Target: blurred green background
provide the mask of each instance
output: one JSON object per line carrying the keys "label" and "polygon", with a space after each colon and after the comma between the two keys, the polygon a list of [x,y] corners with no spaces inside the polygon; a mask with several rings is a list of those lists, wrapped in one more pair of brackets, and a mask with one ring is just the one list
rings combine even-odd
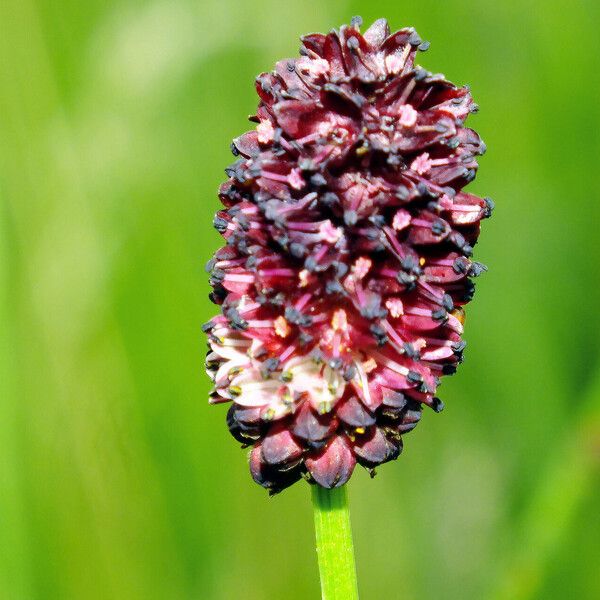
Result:
{"label": "blurred green background", "polygon": [[272,499],[248,477],[245,454],[225,431],[225,407],[208,407],[201,324],[213,315],[203,265],[220,242],[210,225],[232,138],[250,127],[245,117],[255,110],[254,77],[278,59],[296,54],[301,33],[329,29],[361,13],[366,23],[385,15],[394,29],[413,24],[433,46],[420,63],[461,83],[470,83],[482,110],[471,122],[489,146],[472,191],[493,196],[498,207],[475,252],[490,267],[468,312],[466,363],[443,387],[444,414],[426,413],[398,462],[383,467],[373,482],[362,470],[351,480],[350,491],[361,592],[364,599],[600,599],[600,529],[599,198],[596,183],[600,153],[600,4],[597,0],[423,1],[418,2],[174,0],[0,0],[0,597],[9,600],[317,598],[319,593],[308,487],[300,484]]}

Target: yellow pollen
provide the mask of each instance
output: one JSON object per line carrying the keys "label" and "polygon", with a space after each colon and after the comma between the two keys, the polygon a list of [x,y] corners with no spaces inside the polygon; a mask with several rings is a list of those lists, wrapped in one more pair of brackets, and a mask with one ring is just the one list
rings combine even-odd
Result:
{"label": "yellow pollen", "polygon": [[305,269],[299,272],[299,286],[302,287],[306,287],[308,284],[308,278],[309,272]]}
{"label": "yellow pollen", "polygon": [[282,316],[280,316],[275,319],[274,324],[275,333],[279,336],[283,338],[287,337],[291,333],[291,329],[286,319]]}
{"label": "yellow pollen", "polygon": [[331,324],[334,330],[339,331],[347,331],[347,316],[345,310],[339,309],[334,312],[332,317]]}
{"label": "yellow pollen", "polygon": [[368,149],[369,150],[367,146],[361,146],[356,149],[356,155],[360,157],[363,156],[368,153]]}
{"label": "yellow pollen", "polygon": [[425,262],[425,258],[421,257],[419,260],[420,267],[424,265],[426,261]]}
{"label": "yellow pollen", "polygon": [[466,317],[466,314],[463,308],[459,307],[453,310],[450,314],[456,318],[460,323],[464,325]]}
{"label": "yellow pollen", "polygon": [[375,369],[376,369],[377,365],[376,361],[372,358],[370,358],[362,364],[363,369],[365,373],[369,373]]}
{"label": "yellow pollen", "polygon": [[232,378],[238,374],[242,371],[241,367],[237,366],[239,367],[234,367],[228,371],[228,378]]}
{"label": "yellow pollen", "polygon": [[359,427],[355,428],[356,433],[360,434],[364,434],[365,432],[365,428],[363,427]]}

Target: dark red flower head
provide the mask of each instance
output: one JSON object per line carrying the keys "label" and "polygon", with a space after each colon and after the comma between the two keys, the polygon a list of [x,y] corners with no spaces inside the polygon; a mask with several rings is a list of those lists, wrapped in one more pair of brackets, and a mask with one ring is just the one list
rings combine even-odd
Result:
{"label": "dark red flower head", "polygon": [[438,412],[444,407],[435,394],[441,375],[454,373],[462,355],[463,307],[473,296],[474,286],[470,279],[486,268],[470,259],[481,219],[490,215],[492,202],[461,191],[474,177],[485,144],[463,122],[476,108],[467,87],[460,88],[414,64],[416,53],[428,47],[411,27],[391,34],[386,20],[378,20],[362,35],[359,18],[329,34],[312,34],[302,37],[301,58],[284,60],[257,78],[256,88],[260,99],[253,130],[234,140],[231,150],[239,159],[226,170],[229,180],[221,186],[220,197],[225,208],[216,214],[214,225],[227,241],[210,262],[212,298],[223,311],[205,326],[211,344],[206,366],[215,384],[210,402],[232,402],[226,419],[233,437],[251,447],[250,468],[254,480],[274,493],[303,477],[329,488],[345,484],[358,461],[369,470],[400,455],[403,435],[418,424],[423,404]]}

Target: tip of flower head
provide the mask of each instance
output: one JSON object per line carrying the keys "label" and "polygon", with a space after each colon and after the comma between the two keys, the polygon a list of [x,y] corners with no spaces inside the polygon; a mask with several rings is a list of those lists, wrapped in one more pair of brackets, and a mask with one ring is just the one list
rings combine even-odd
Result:
{"label": "tip of flower head", "polygon": [[444,405],[436,395],[441,376],[455,372],[463,353],[464,306],[474,295],[473,279],[487,268],[471,258],[482,220],[490,216],[495,204],[463,190],[475,176],[485,144],[464,122],[476,109],[469,90],[415,65],[415,55],[429,46],[411,26],[392,32],[386,20],[380,18],[362,32],[362,20],[357,17],[337,31],[302,36],[301,57],[278,62],[272,72],[260,74],[255,83],[259,101],[253,130],[235,139],[231,148],[237,160],[225,170],[229,179],[218,190],[223,206],[213,223],[225,242],[205,268],[210,274],[211,298],[222,311],[204,326],[210,348],[205,367],[214,384],[210,403],[231,403],[226,422],[233,437],[251,450],[250,471],[254,480],[274,494],[302,479],[329,488],[345,484],[357,463],[373,473],[376,466],[397,458],[403,449],[403,438],[420,420],[423,405],[439,413]]}

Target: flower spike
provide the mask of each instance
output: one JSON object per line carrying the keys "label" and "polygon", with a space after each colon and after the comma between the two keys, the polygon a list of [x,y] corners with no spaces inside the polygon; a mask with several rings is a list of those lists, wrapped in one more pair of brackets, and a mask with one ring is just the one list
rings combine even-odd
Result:
{"label": "flower spike", "polygon": [[463,123],[477,108],[467,87],[458,87],[414,64],[417,53],[429,47],[411,27],[392,33],[382,18],[361,34],[359,19],[328,34],[313,33],[302,37],[301,58],[279,61],[272,72],[260,74],[255,83],[260,102],[253,120],[257,127],[234,140],[232,150],[237,159],[226,171],[229,178],[218,192],[223,205],[213,223],[226,242],[209,263],[211,298],[222,311],[204,327],[210,340],[206,366],[214,384],[211,403],[231,403],[226,419],[232,436],[250,448],[250,471],[255,481],[274,494],[303,477],[328,489],[345,484],[358,463],[370,470],[400,456],[403,436],[420,421],[423,404],[438,412],[444,407],[436,395],[441,375],[454,373],[462,358],[464,309],[475,291],[471,279],[486,269],[471,258],[482,218],[489,217],[494,203],[462,191],[475,176],[478,158],[486,149],[478,135]]}

